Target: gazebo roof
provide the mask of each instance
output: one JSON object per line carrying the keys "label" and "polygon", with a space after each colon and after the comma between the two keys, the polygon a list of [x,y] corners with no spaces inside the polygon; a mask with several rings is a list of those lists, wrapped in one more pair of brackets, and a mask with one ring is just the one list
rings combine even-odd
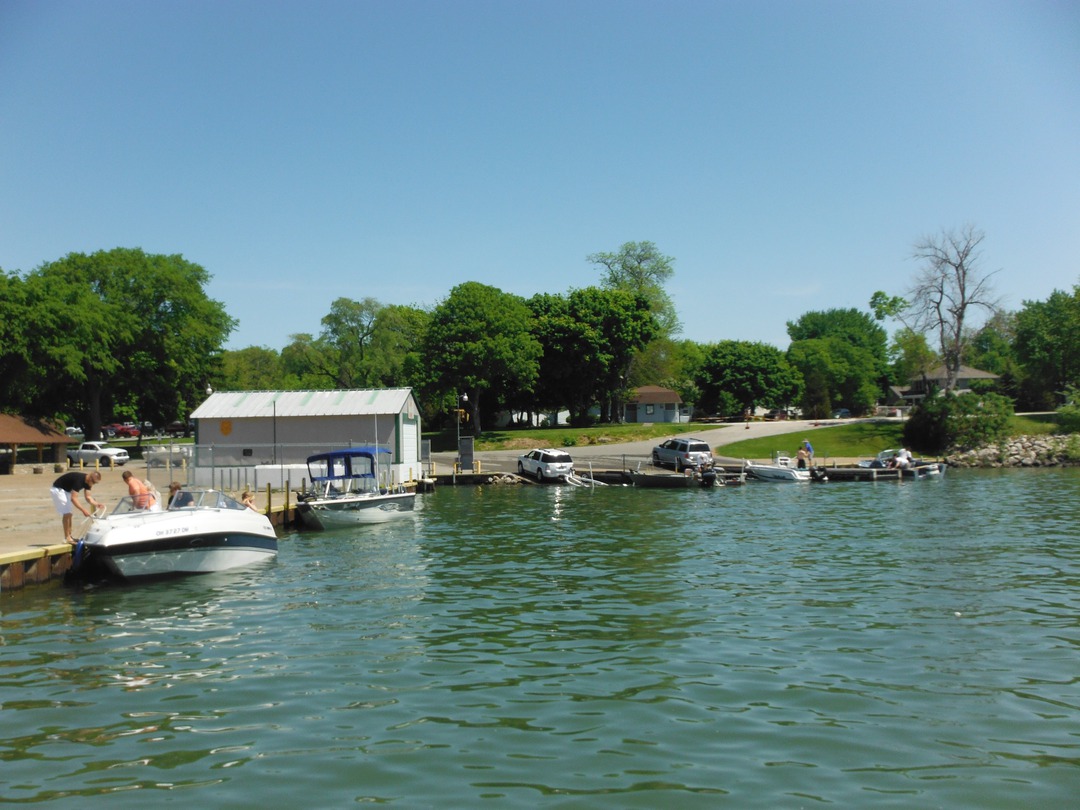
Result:
{"label": "gazebo roof", "polygon": [[49,445],[68,444],[70,440],[68,436],[57,431],[40,420],[9,414],[0,414],[0,445]]}

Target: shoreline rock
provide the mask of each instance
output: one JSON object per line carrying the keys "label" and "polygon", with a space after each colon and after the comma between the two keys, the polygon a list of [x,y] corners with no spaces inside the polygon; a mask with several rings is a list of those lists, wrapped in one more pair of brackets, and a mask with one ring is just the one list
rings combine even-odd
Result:
{"label": "shoreline rock", "polygon": [[1019,468],[1076,466],[1080,465],[1080,434],[1059,435],[1022,436],[1013,438],[999,444],[992,444],[979,448],[951,453],[946,456],[946,463],[953,467],[978,468],[998,468],[1015,467]]}

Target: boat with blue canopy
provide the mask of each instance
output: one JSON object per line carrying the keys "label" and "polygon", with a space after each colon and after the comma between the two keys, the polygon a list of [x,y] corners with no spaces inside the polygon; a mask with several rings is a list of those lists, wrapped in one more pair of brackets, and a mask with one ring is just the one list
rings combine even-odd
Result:
{"label": "boat with blue canopy", "polygon": [[298,496],[298,511],[305,525],[311,528],[324,529],[384,522],[413,512],[416,493],[399,483],[394,483],[389,465],[390,450],[374,446],[359,446],[315,454],[306,458],[311,486]]}

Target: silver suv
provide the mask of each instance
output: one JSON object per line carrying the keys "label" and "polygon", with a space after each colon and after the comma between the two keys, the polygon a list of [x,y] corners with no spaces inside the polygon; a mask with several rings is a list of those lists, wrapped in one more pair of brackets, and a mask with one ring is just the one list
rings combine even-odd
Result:
{"label": "silver suv", "polygon": [[713,460],[713,456],[709,447],[704,441],[692,438],[673,438],[652,449],[652,461],[655,466],[671,465],[677,470],[711,464]]}

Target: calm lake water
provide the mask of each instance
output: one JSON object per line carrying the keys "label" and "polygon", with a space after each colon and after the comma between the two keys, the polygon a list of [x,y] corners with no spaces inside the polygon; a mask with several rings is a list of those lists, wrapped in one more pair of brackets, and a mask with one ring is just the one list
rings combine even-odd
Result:
{"label": "calm lake water", "polygon": [[404,807],[796,808],[1060,808],[1075,805],[1080,783],[1080,470],[1007,472],[952,472],[937,482],[805,485],[761,484],[705,492],[551,487],[443,489],[423,500],[414,520],[354,531],[289,535],[274,562],[236,574],[79,592],[49,586],[0,596],[0,802],[87,807],[343,807],[371,803]]}

